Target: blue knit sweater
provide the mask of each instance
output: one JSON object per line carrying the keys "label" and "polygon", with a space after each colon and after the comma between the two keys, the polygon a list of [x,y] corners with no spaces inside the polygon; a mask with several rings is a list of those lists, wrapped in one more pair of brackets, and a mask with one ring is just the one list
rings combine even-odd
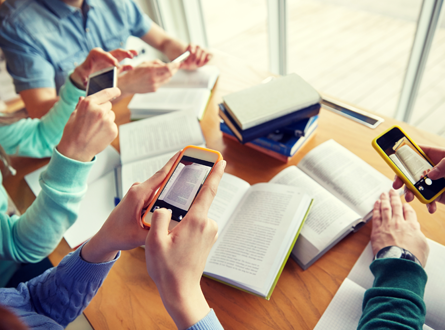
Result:
{"label": "blue knit sweater", "polygon": [[[25,323],[32,329],[62,329],[76,318],[86,307],[97,292],[112,266],[119,257],[120,252],[113,261],[95,264],[86,262],[81,258],[80,253],[83,246],[64,258],[57,267],[48,270],[43,274],[26,283],[21,283],[17,289],[0,289],[0,304],[7,306]],[[212,309],[209,314],[189,329],[194,330],[223,329]]]}

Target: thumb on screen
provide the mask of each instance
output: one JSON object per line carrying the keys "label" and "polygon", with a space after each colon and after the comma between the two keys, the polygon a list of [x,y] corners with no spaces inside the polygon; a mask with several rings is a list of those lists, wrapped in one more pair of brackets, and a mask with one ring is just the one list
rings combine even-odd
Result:
{"label": "thumb on screen", "polygon": [[171,214],[167,209],[163,208],[161,209],[155,210],[152,216],[151,221],[151,225],[147,239],[148,241],[150,238],[150,236],[154,236],[161,237],[167,235],[168,233],[169,224],[171,220]]}
{"label": "thumb on screen", "polygon": [[443,159],[428,173],[428,177],[433,180],[436,180],[445,177],[445,159]]}

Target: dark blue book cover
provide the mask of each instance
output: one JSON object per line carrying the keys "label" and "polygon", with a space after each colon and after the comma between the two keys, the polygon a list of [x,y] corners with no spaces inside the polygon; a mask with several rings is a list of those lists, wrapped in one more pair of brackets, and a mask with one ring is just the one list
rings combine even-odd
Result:
{"label": "dark blue book cover", "polygon": [[276,130],[296,123],[302,120],[318,115],[320,108],[320,104],[316,104],[311,106],[294,112],[284,116],[245,130],[241,130],[237,123],[232,118],[225,108],[223,104],[219,104],[219,114],[220,116],[241,143],[249,142],[257,138],[263,137]]}
{"label": "dark blue book cover", "polygon": [[[270,134],[265,137],[261,137],[249,142],[262,148],[270,150],[288,157],[292,157],[295,153],[304,142],[315,130],[318,125],[318,115],[307,119],[303,120],[295,125],[280,130]],[[221,131],[232,136],[236,136],[224,122],[220,122],[220,127]],[[304,131],[304,136],[300,135],[298,131]],[[295,126],[299,128],[298,130],[294,130]]]}

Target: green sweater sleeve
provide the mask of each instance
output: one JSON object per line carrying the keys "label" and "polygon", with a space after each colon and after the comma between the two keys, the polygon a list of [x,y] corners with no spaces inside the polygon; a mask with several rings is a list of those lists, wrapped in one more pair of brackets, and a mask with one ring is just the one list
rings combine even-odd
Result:
{"label": "green sweater sleeve", "polygon": [[0,143],[8,154],[16,154],[21,156],[25,156],[38,158],[51,156],[53,149],[60,141],[63,131],[65,125],[75,108],[80,96],[85,96],[85,91],[77,89],[71,82],[68,76],[64,86],[60,90],[60,99],[46,115],[40,119],[23,119],[13,124],[0,127]]}
{"label": "green sweater sleeve", "polygon": [[375,277],[373,288],[366,290],[363,303],[363,312],[358,327],[359,330],[377,329],[405,330],[422,329],[425,321],[426,309],[423,299],[427,278],[426,273],[422,267],[412,261],[400,259],[377,259],[371,264],[370,268]]}
{"label": "green sweater sleeve", "polygon": [[9,216],[5,214],[0,214],[0,259],[12,260],[18,262],[37,262],[50,254],[60,241],[66,231],[74,222],[77,218],[80,202],[87,188],[87,178],[94,161],[85,163],[66,158],[55,149],[47,169],[40,175],[40,183],[42,190],[33,203],[22,216]]}

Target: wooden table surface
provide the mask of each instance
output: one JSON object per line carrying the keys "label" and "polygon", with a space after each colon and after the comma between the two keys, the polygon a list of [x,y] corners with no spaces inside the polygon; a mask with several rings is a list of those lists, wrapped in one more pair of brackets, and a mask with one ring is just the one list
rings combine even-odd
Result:
{"label": "wooden table surface", "polygon": [[[209,303],[226,329],[313,329],[369,240],[371,224],[367,223],[360,231],[345,238],[305,272],[291,259],[287,263],[269,302],[204,277],[201,282],[204,293]],[[290,163],[286,164],[223,137],[219,129],[219,119],[217,113],[217,105],[223,95],[257,84],[271,74],[253,68],[233,57],[217,53],[212,62],[220,68],[221,73],[201,124],[208,147],[219,150],[227,161],[226,172],[238,176],[252,184],[268,181],[284,168],[298,163],[308,151],[327,140],[332,138],[367,162],[389,178],[393,178],[393,172],[371,147],[371,139],[394,124],[401,124],[410,136],[420,144],[438,145],[445,146],[445,139],[389,118],[374,131],[322,108],[320,115],[319,128],[315,135],[297,154]],[[155,285],[146,272],[143,248],[138,248],[131,251],[125,251],[116,263],[96,296],[84,312],[95,329],[174,329],[175,325],[164,308]],[[15,176],[7,178],[4,182],[5,187],[22,213],[32,203],[34,197],[23,177],[49,161],[24,158],[13,158],[13,164],[19,173]],[[445,245],[445,206],[440,205],[435,215],[429,215],[424,205],[415,200],[412,204],[417,212],[425,236]],[[114,108],[118,125],[129,121],[128,104],[130,97],[119,102]],[[63,239],[50,258],[55,265],[71,250]],[[119,150],[118,139],[112,143]]]}

